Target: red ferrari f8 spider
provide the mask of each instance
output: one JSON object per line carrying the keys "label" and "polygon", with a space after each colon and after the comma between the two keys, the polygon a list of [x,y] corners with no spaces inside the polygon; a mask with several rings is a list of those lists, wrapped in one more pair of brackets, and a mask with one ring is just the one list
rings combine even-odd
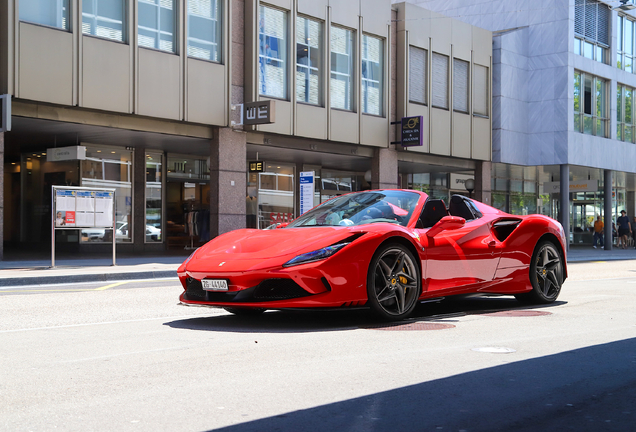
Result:
{"label": "red ferrari f8 spider", "polygon": [[347,194],[332,199],[314,208],[287,225],[270,230],[240,229],[219,236],[195,251],[177,270],[184,290],[180,297],[182,304],[225,308],[235,314],[253,314],[273,309],[369,307],[382,317],[397,320],[407,318],[421,300],[470,293],[490,293],[514,295],[520,301],[547,303],[555,301],[567,276],[564,231],[559,223],[543,215],[514,216],[460,195],[452,196],[448,208],[442,200],[429,198],[424,192],[408,190],[374,190]]}

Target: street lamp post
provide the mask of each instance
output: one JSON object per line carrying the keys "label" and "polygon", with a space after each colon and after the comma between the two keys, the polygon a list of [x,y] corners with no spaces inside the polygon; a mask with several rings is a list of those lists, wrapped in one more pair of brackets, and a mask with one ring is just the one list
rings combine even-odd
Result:
{"label": "street lamp post", "polygon": [[475,183],[474,179],[470,178],[472,179],[467,179],[464,184],[464,185],[466,189],[469,193],[469,198],[472,198],[472,193],[474,189],[475,185]]}

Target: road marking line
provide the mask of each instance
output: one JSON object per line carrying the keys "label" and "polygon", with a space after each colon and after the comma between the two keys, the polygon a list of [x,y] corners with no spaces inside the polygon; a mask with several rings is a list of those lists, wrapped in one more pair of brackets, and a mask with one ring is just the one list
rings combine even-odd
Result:
{"label": "road marking line", "polygon": [[137,319],[116,321],[100,322],[87,323],[73,324],[54,326],[31,328],[0,330],[0,333],[10,333],[26,331],[32,331],[49,330],[80,327],[86,326],[103,325],[143,322],[157,320],[175,320],[184,319],[207,318],[211,318],[211,316],[222,314],[221,310],[217,311],[214,309],[210,309],[210,315],[191,315],[175,316],[157,317]]}
{"label": "road marking line", "polygon": [[101,291],[118,286],[129,283],[129,281],[125,281],[123,282],[119,282],[115,283],[105,286],[93,289],[93,291]]}

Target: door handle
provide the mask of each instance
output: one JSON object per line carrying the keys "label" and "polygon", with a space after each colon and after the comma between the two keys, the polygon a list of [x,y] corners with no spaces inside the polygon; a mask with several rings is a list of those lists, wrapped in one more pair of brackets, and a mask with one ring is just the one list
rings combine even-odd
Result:
{"label": "door handle", "polygon": [[491,248],[496,246],[496,241],[492,240],[494,241],[490,241],[488,244],[489,248],[490,246]]}

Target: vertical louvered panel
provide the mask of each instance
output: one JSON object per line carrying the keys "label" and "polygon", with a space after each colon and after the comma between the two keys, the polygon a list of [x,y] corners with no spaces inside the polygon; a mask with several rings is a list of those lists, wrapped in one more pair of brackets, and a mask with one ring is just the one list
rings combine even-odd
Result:
{"label": "vertical louvered panel", "polygon": [[575,33],[584,36],[585,34],[585,0],[575,0]]}
{"label": "vertical louvered panel", "polygon": [[596,31],[597,13],[598,5],[593,3],[589,2],[585,6],[585,32],[584,36],[591,40],[596,40]]}
{"label": "vertical louvered panel", "polygon": [[433,53],[432,60],[432,105],[439,108],[448,109],[448,57],[444,55]]}
{"label": "vertical louvered panel", "polygon": [[427,52],[426,50],[410,46],[409,51],[410,64],[409,67],[409,100],[413,102],[424,104],[427,104],[426,85],[427,64],[426,60]]}
{"label": "vertical louvered panel", "polygon": [[609,46],[609,27],[610,11],[608,7],[603,4],[599,4],[598,7],[597,33],[597,41],[602,44]]}
{"label": "vertical louvered panel", "polygon": [[454,73],[453,78],[453,109],[457,111],[468,112],[468,95],[469,63],[458,59],[454,59],[453,62],[454,63],[453,68]]}

